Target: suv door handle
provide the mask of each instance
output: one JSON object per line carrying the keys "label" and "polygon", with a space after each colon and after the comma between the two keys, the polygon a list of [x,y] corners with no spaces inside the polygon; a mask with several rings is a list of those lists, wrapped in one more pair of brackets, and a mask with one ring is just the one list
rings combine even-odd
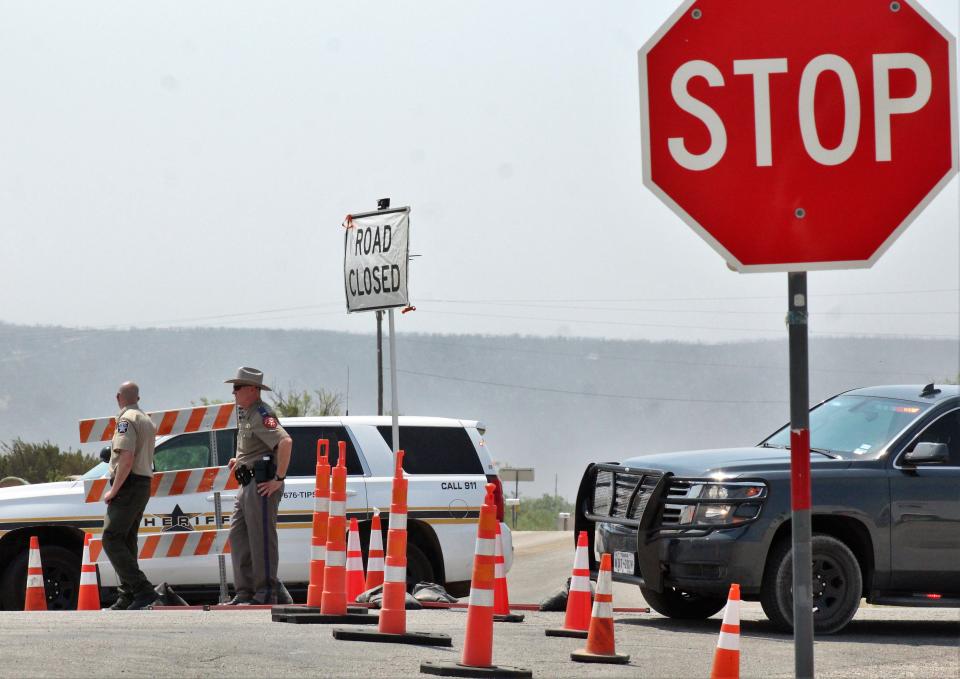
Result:
{"label": "suv door handle", "polygon": [[357,495],[357,491],[355,490],[347,489],[346,491],[346,495],[349,496],[353,496]]}
{"label": "suv door handle", "polygon": [[[221,495],[221,502],[232,501],[236,501],[236,495]],[[215,500],[214,495],[209,495],[205,497],[207,501],[213,503]]]}

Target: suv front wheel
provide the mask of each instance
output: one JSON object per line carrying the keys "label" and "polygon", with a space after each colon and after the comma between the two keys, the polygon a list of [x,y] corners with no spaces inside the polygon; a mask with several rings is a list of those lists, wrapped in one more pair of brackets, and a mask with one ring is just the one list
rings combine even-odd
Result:
{"label": "suv front wheel", "polygon": [[[862,590],[862,577],[857,558],[846,545],[831,536],[814,534],[811,541],[813,578],[814,632],[821,634],[832,634],[842,629],[854,616],[859,606]],[[761,594],[761,606],[769,620],[780,630],[789,632],[793,630],[792,549],[790,540],[783,540],[771,551],[765,571]]]}
{"label": "suv front wheel", "polygon": [[666,587],[663,592],[657,592],[640,586],[641,593],[645,601],[655,610],[663,615],[671,618],[692,620],[708,618],[722,609],[726,603],[726,598],[720,597],[693,594]]}

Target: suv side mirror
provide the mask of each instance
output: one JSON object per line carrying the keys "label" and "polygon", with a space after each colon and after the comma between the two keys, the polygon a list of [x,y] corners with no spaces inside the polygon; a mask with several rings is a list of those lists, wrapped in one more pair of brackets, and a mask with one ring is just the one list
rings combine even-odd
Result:
{"label": "suv side mirror", "polygon": [[99,457],[102,462],[109,463],[111,456],[111,450],[109,446],[105,446],[100,450]]}
{"label": "suv side mirror", "polygon": [[905,462],[916,465],[929,464],[944,463],[949,460],[949,450],[946,443],[921,442],[915,446],[914,450],[907,453],[904,457]]}

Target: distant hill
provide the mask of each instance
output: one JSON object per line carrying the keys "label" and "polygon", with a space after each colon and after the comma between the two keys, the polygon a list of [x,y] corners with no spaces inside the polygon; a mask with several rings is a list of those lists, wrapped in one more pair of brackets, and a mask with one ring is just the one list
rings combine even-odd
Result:
{"label": "distant hill", "polygon": [[[719,344],[502,336],[398,335],[400,410],[404,414],[449,416],[483,420],[490,427],[486,437],[495,460],[536,468],[537,482],[520,486],[528,497],[552,491],[557,473],[560,494],[571,498],[586,462],[668,450],[754,443],[789,420],[787,339]],[[148,410],[188,406],[202,397],[230,399],[229,385],[223,383],[242,364],[264,369],[270,384],[292,389],[325,388],[347,394],[347,366],[350,370],[349,407],[351,415],[376,413],[375,336],[319,331],[279,331],[248,329],[160,329],[107,331],[0,324],[0,440],[49,441],[78,448],[77,419],[114,413],[116,386],[130,378],[141,384],[143,406]],[[960,349],[955,341],[864,338],[822,339],[811,339],[811,399],[815,402],[840,391],[864,385],[939,381],[960,373]],[[385,403],[389,409],[389,377],[385,339]]]}

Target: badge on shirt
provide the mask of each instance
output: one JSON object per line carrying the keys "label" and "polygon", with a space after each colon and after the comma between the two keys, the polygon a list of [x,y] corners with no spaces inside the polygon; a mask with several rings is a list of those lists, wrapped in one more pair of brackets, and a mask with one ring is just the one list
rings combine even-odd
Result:
{"label": "badge on shirt", "polygon": [[276,418],[272,416],[268,416],[263,419],[263,423],[266,428],[271,429],[275,429],[279,426],[278,422]]}
{"label": "badge on shirt", "polygon": [[128,431],[129,422],[121,420],[117,424],[117,434],[124,434]]}

